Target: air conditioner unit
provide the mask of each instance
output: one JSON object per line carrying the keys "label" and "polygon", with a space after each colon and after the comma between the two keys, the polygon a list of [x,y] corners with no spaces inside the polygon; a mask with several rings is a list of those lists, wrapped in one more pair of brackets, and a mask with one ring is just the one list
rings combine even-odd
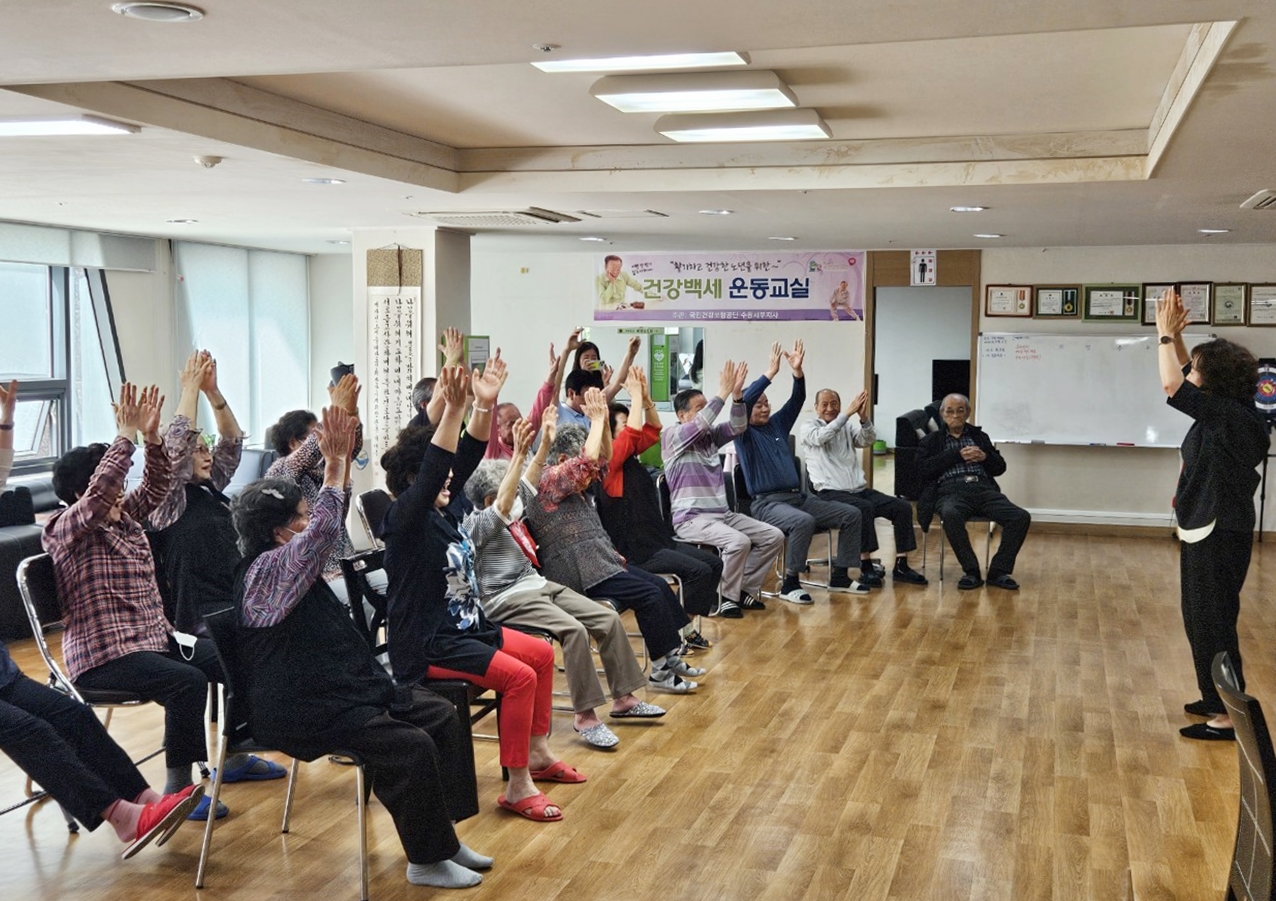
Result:
{"label": "air conditioner unit", "polygon": [[1254,209],[1259,210],[1276,209],[1276,191],[1268,190],[1263,190],[1258,192],[1240,204],[1241,209]]}
{"label": "air conditioner unit", "polygon": [[421,218],[425,218],[450,225],[470,228],[548,225],[566,222],[580,222],[579,218],[571,215],[541,208],[531,207],[525,210],[515,211],[405,211],[406,215]]}

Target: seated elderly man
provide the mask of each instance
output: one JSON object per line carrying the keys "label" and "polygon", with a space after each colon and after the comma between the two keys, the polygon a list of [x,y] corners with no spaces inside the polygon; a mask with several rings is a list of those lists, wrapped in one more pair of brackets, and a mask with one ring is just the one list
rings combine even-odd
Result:
{"label": "seated elderly man", "polygon": [[[646,683],[619,616],[613,609],[541,576],[531,565],[536,553],[521,522],[523,508],[534,497],[520,477],[534,434],[531,424],[521,419],[514,424],[513,458],[508,461],[485,460],[465,484],[465,491],[474,507],[463,522],[475,545],[475,567],[483,610],[493,622],[513,626],[527,626],[550,631],[560,642],[575,714],[574,729],[593,747],[613,748],[620,741],[593,711],[605,701],[590,647],[590,637],[595,638],[613,698],[611,718],[646,718],[663,716],[663,709],[643,702],[632,694]],[[556,410],[550,409],[544,418],[545,442],[554,442]],[[530,482],[539,482],[542,462],[534,464],[527,477]]]}
{"label": "seated elderly man", "polygon": [[[71,680],[84,688],[131,692],[165,706],[165,752],[168,771],[165,793],[172,793],[192,784],[191,765],[207,758],[204,730],[204,714],[209,680],[221,681],[222,675],[211,640],[187,637],[181,645],[163,611],[150,547],[140,524],[167,495],[171,468],[159,432],[161,398],[156,387],[139,391],[126,382],[116,406],[117,437],[111,445],[97,444],[70,450],[54,465],[54,491],[68,506],[55,512],[44,527],[43,546],[51,556],[64,615],[63,653]],[[141,487],[126,495],[123,488],[134,450],[133,439],[140,429],[146,442],[146,463]],[[199,811],[206,818],[207,802],[201,799]]]}
{"label": "seated elderly man", "polygon": [[972,516],[984,516],[1001,525],[1003,530],[999,549],[989,565],[987,584],[1008,590],[1018,590],[1018,584],[1011,576],[1016,558],[1029,530],[1031,514],[1009,501],[999,489],[994,477],[1006,472],[1006,463],[982,429],[967,422],[971,409],[969,399],[960,394],[951,394],[943,399],[940,412],[947,428],[929,434],[922,439],[918,452],[918,465],[923,486],[918,506],[918,516],[923,525],[928,525],[933,511],[942,517],[944,531],[965,573],[958,583],[959,590],[974,590],[984,585],[978,558],[972,548],[965,525]]}
{"label": "seated elderly man", "polygon": [[868,414],[869,401],[867,392],[860,392],[843,411],[839,393],[832,389],[823,389],[816,394],[815,417],[801,424],[800,435],[809,479],[819,498],[854,506],[860,511],[862,520],[861,545],[862,568],[868,570],[872,552],[879,549],[874,518],[881,516],[890,520],[894,528],[896,559],[892,574],[893,581],[921,585],[928,584],[926,578],[909,566],[908,553],[916,548],[912,509],[908,502],[868,487],[860,462],[859,449],[871,447],[877,436]]}
{"label": "seated elderly man", "polygon": [[[638,455],[660,441],[662,426],[642,367],[631,367],[625,384],[634,405],[643,411],[640,425],[636,409],[631,422],[629,409],[619,404],[611,404],[612,453],[599,502],[600,517],[615,547],[631,564],[654,574],[675,574],[681,582],[683,595],[681,601],[686,612],[693,615],[708,615],[717,601],[723,565],[718,555],[688,544],[675,541],[673,529],[662,513],[655,485]],[[697,649],[707,649],[710,643],[696,630],[685,635],[687,646]]]}
{"label": "seated elderly man", "polygon": [[[665,580],[627,565],[609,541],[593,502],[583,493],[601,476],[602,462],[611,454],[607,404],[601,389],[591,388],[585,393],[584,408],[590,420],[590,432],[571,426],[559,428],[552,442],[543,439],[527,475],[541,475],[535,484],[525,477],[528,518],[540,546],[541,571],[549,579],[596,600],[609,600],[621,611],[632,607],[653,663],[648,686],[663,691],[686,694],[698,686],[689,678],[702,676],[705,670],[687,665],[678,654],[682,643],[681,630],[691,624]],[[541,470],[550,455],[557,464]]]}
{"label": "seated elderly man", "polygon": [[[797,466],[787,439],[805,400],[804,347],[799,339],[791,352],[784,352],[779,344],[773,344],[768,371],[744,391],[744,402],[749,412],[749,425],[735,443],[755,517],[780,529],[786,535],[785,574],[779,593],[785,600],[802,605],[812,604],[811,596],[800,586],[800,574],[805,568],[809,546],[817,527],[839,529],[838,542],[828,585],[829,590],[862,594],[883,583],[869,565],[855,581],[849,576],[849,567],[862,564],[860,553],[862,518],[857,507],[811,496],[803,492]],[[778,371],[783,357],[792,369],[793,385],[788,402],[773,414],[765,391]]]}
{"label": "seated elderly man", "polygon": [[[745,430],[747,419],[741,394],[748,366],[727,360],[720,374],[720,393],[707,402],[702,391],[687,388],[675,395],[674,406],[678,424],[663,431],[661,442],[675,534],[685,542],[718,547],[724,566],[716,615],[726,618],[743,618],[743,609],[766,609],[757,596],[785,537],[781,531],[756,519],[729,511],[718,450]],[[714,424],[728,398],[733,399],[729,423]]]}

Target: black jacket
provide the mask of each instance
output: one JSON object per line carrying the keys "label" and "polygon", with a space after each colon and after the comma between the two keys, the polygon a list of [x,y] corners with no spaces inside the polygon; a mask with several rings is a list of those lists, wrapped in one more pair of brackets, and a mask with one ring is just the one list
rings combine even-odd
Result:
{"label": "black jacket", "polygon": [[[926,529],[933,518],[937,495],[939,478],[950,468],[961,463],[960,454],[955,450],[947,450],[944,445],[949,432],[946,427],[922,438],[919,445],[917,463],[922,487],[918,502],[917,514],[919,525]],[[1001,491],[994,478],[1006,472],[1006,463],[982,429],[967,422],[963,434],[970,437],[985,454],[987,458],[980,464],[989,478],[993,487]]]}

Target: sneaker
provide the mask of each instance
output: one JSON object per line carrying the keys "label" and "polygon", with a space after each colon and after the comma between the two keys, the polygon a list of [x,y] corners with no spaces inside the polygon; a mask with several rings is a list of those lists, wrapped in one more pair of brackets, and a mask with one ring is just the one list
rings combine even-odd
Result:
{"label": "sneaker", "polygon": [[671,655],[667,658],[666,667],[682,677],[701,677],[706,674],[706,670],[702,668],[692,667],[682,660],[680,656]]}
{"label": "sneaker", "polygon": [[670,668],[666,667],[661,667],[652,671],[648,681],[648,687],[653,690],[676,694],[685,694],[693,692],[698,686],[697,682],[685,680]]}
{"label": "sneaker", "polygon": [[892,572],[892,577],[893,581],[909,584],[922,585],[928,585],[928,581],[925,576],[913,569],[906,562],[896,565]]}
{"label": "sneaker", "polygon": [[883,578],[873,568],[865,568],[861,573],[857,581],[861,584],[871,588],[883,587]]}
{"label": "sneaker", "polygon": [[762,611],[766,609],[766,605],[757,597],[746,591],[742,591],[740,598],[739,607],[744,610]]}
{"label": "sneaker", "polygon": [[828,589],[831,591],[836,591],[855,594],[869,594],[869,588],[857,581],[850,579],[849,575],[835,575],[830,578]]}
{"label": "sneaker", "polygon": [[745,616],[737,603],[724,598],[720,600],[716,611],[709,615],[722,618],[735,619],[741,619]]}
{"label": "sneaker", "polygon": [[861,567],[867,569],[871,567],[872,571],[879,576],[884,576],[886,571],[883,563],[880,558],[872,558],[870,561],[863,561],[869,564],[869,567]]}
{"label": "sneaker", "polygon": [[696,650],[707,650],[712,647],[711,643],[696,629],[684,637],[684,645],[689,648]]}
{"label": "sneaker", "polygon": [[122,853],[122,859],[129,859],[153,840],[159,839],[158,845],[165,843],[181,824],[203,795],[203,786],[191,785],[178,792],[163,796],[159,801],[146,804],[140,812],[135,838]]}
{"label": "sneaker", "polygon": [[785,600],[791,603],[799,605],[809,605],[813,604],[813,599],[801,586],[786,592],[782,592],[780,596]]}

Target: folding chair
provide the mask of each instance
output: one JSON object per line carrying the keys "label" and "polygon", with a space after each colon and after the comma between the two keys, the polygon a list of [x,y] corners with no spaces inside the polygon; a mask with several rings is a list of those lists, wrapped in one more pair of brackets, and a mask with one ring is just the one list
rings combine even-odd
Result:
{"label": "folding chair", "polygon": [[393,501],[389,494],[385,490],[378,488],[362,492],[355,497],[355,507],[370,544],[374,548],[383,548],[384,544],[380,538],[381,528],[385,515]]}
{"label": "folding chair", "polygon": [[[939,549],[939,578],[941,582],[944,577],[944,561],[945,535],[943,527],[942,519],[936,511],[933,522],[922,529],[922,569],[925,571],[931,527],[935,522],[939,523],[938,535]],[[986,516],[974,516],[967,520],[968,524],[972,522],[987,522],[988,530],[984,558],[984,573],[987,574],[991,551],[991,542],[997,525]]]}
{"label": "folding chair", "polygon": [[[236,639],[238,608],[231,607],[205,615],[204,620],[212,638],[225,678],[222,688],[221,737],[210,803],[210,812],[216,810],[223,782],[226,756],[230,753],[260,752],[274,750],[260,745],[251,738],[248,725],[249,716],[248,693]],[[367,792],[364,765],[357,755],[343,749],[333,749],[334,753],[340,754],[353,762],[356,771],[357,813],[360,866],[360,901],[368,901]],[[210,857],[212,834],[217,818],[210,815],[206,824],[195,882],[196,889],[204,887],[206,869]],[[294,759],[290,768],[281,832],[288,833],[299,761]]]}
{"label": "folding chair", "polygon": [[[729,505],[733,511],[751,517],[751,505],[752,499],[748,492],[742,467],[736,465],[731,471],[730,478],[726,481],[729,486],[728,495]],[[827,541],[827,564],[831,571],[833,556],[833,529],[817,526],[812,540],[822,537]],[[788,538],[786,534],[775,564],[776,577],[782,582],[785,576],[784,567]],[[827,590],[829,584],[806,579],[799,578],[799,585]],[[780,598],[779,592],[770,592],[763,590],[762,595],[769,598]]]}

